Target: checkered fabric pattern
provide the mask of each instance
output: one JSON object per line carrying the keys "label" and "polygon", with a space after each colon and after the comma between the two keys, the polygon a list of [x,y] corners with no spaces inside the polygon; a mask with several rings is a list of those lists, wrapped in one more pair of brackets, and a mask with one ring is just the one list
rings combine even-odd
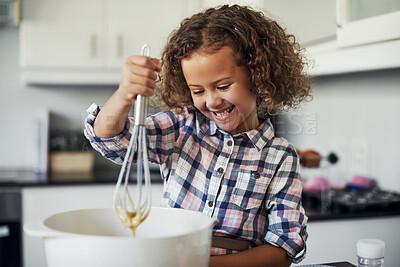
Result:
{"label": "checkered fabric pattern", "polygon": [[[213,230],[215,236],[251,241],[254,247],[268,243],[283,248],[293,262],[299,262],[305,257],[307,235],[306,228],[307,217],[301,204],[302,185],[299,172],[299,160],[293,146],[284,139],[275,137],[273,127],[268,119],[257,128],[241,134],[231,135],[219,129],[215,123],[204,116],[193,107],[187,107],[182,114],[167,111],[146,117],[146,130],[148,141],[149,160],[160,165],[160,171],[164,184],[164,191],[161,206],[199,211],[219,221]],[[97,138],[93,130],[93,123],[100,108],[94,104],[89,109],[84,132],[94,148],[107,158],[119,164],[123,162],[133,127],[133,118],[129,118],[122,133],[112,138]],[[212,248],[212,255],[235,253],[235,251],[217,248]]]}

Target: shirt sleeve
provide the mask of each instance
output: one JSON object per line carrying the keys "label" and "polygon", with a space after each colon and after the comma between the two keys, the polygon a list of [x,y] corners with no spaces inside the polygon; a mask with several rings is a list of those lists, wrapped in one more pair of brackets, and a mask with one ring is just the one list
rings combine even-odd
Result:
{"label": "shirt sleeve", "polygon": [[267,192],[267,199],[266,204],[269,211],[268,218],[269,222],[268,226],[268,230],[265,236],[265,240],[272,245],[280,247],[286,250],[288,256],[291,261],[295,263],[299,262],[305,257],[306,251],[306,242],[308,235],[306,229],[306,224],[308,219],[301,204],[302,184],[299,172],[299,159],[293,147],[289,146],[286,150]]}
{"label": "shirt sleeve", "polygon": [[130,128],[133,123],[132,118],[128,118],[125,124],[123,131],[115,137],[107,138],[100,138],[95,135],[93,127],[96,118],[100,110],[99,106],[93,103],[87,110],[87,116],[85,120],[84,135],[90,142],[93,148],[102,154],[106,158],[118,164],[122,164],[129,145],[129,141],[131,136]]}
{"label": "shirt sleeve", "polygon": [[[182,129],[193,121],[193,116],[185,109],[182,114],[177,115],[173,112],[164,111],[153,115],[147,116],[146,121],[146,132],[149,160],[150,162],[162,165],[164,169],[168,169],[171,162],[170,156],[176,149],[181,147],[181,143],[177,140]],[[100,138],[95,135],[93,127],[96,118],[100,110],[99,105],[93,104],[88,108],[85,123],[84,133],[86,137],[90,142],[93,148],[102,154],[106,158],[118,164],[122,164],[124,160],[129,144],[133,130],[134,124],[134,117],[129,117],[126,122],[123,131],[115,137],[107,138]],[[135,163],[135,155],[133,160]]]}

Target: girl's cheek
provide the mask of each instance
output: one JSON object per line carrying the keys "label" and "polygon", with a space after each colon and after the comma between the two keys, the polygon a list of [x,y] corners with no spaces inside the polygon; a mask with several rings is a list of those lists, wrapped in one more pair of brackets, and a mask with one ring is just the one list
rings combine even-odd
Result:
{"label": "girl's cheek", "polygon": [[201,108],[200,101],[197,99],[192,97],[192,101],[195,107],[200,110]]}

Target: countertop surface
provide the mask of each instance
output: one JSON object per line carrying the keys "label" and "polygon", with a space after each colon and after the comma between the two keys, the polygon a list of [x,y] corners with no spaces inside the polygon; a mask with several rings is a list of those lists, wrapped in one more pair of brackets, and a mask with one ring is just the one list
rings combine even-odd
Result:
{"label": "countertop surface", "polygon": [[[0,170],[0,186],[23,186],[27,187],[38,186],[54,186],[77,185],[85,185],[108,184],[115,184],[118,178],[120,169],[99,169],[89,173],[52,173],[44,174],[23,170]],[[162,183],[160,174],[158,170],[150,170],[151,182],[154,183]]]}
{"label": "countertop surface", "polygon": [[342,219],[361,218],[372,217],[393,216],[400,215],[400,193],[392,191],[388,191],[382,190],[378,187],[371,187],[373,188],[365,189],[346,188],[339,190],[328,190],[324,192],[311,192],[303,191],[302,201],[308,217],[314,221],[323,220]]}
{"label": "countertop surface", "polygon": [[[27,187],[67,186],[85,186],[106,184],[115,184],[119,174],[119,169],[113,170],[99,170],[89,173],[76,173],[54,174],[39,174],[31,171],[17,170],[0,170],[0,188],[7,190],[6,188]],[[389,216],[400,216],[400,203],[379,207],[360,209],[339,209],[333,205],[322,208],[320,201],[303,195],[303,205],[306,211],[309,221],[317,221],[362,218]],[[158,170],[151,170],[151,182],[154,184],[161,184],[162,180]]]}

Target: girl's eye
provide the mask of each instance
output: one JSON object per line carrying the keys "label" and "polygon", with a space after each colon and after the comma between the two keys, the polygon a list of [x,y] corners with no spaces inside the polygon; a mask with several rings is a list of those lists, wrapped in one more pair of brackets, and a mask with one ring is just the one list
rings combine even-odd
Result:
{"label": "girl's eye", "polygon": [[193,95],[198,95],[204,92],[203,90],[195,90],[197,91],[192,91]]}
{"label": "girl's eye", "polygon": [[231,85],[232,84],[227,84],[229,85],[218,86],[217,89],[224,90],[228,89]]}

